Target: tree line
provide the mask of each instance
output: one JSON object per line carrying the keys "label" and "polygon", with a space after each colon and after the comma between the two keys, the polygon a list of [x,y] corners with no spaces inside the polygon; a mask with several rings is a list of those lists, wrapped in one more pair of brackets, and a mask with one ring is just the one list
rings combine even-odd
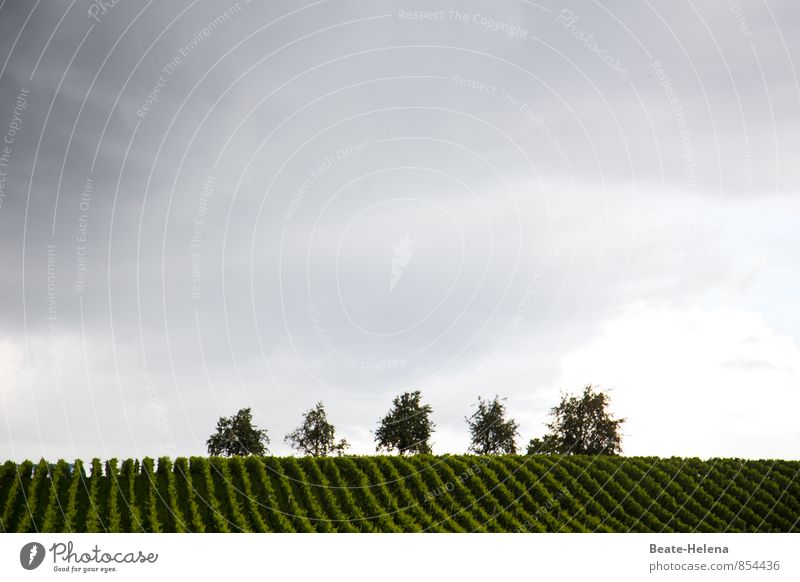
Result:
{"label": "tree line", "polygon": [[[559,404],[550,409],[546,434],[529,440],[526,454],[563,454],[612,455],[621,454],[621,428],[626,419],[613,417],[609,410],[610,399],[607,393],[587,384],[579,395],[563,394]],[[377,451],[396,452],[402,455],[432,452],[431,439],[435,429],[431,416],[433,411],[430,404],[423,404],[421,391],[405,392],[393,399],[392,407],[380,421],[374,435]],[[465,417],[471,440],[468,452],[479,455],[518,454],[519,424],[509,415],[504,399],[497,396],[490,400],[479,396],[476,408],[472,415]],[[212,456],[261,456],[269,454],[270,439],[267,431],[253,425],[251,408],[243,408],[231,417],[221,417],[217,423],[216,430],[207,441],[208,454]],[[335,427],[328,419],[323,403],[319,402],[304,414],[302,424],[284,437],[285,442],[301,454],[316,457],[345,454],[350,445],[345,439],[337,439]]]}

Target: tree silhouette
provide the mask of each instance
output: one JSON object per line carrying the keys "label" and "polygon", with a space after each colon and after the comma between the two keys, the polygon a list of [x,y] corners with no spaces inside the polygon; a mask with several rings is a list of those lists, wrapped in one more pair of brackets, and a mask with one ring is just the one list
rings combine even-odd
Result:
{"label": "tree silhouette", "polygon": [[266,430],[259,430],[252,424],[252,414],[250,408],[243,408],[235,415],[231,417],[220,417],[217,423],[216,433],[212,434],[207,441],[208,454],[212,456],[240,456],[255,455],[260,456],[268,453],[267,445],[270,441]]}
{"label": "tree silhouette", "polygon": [[388,451],[397,450],[400,454],[413,453],[431,453],[430,437],[435,428],[434,423],[429,418],[432,412],[431,405],[421,405],[421,391],[405,392],[393,400],[393,407],[389,412],[379,423],[375,436],[378,451],[384,449]]}
{"label": "tree silhouette", "polygon": [[560,404],[552,408],[550,413],[552,420],[547,425],[550,431],[541,439],[532,439],[528,446],[528,454],[542,453],[602,455],[614,455],[622,452],[621,441],[621,427],[626,419],[614,419],[607,409],[611,398],[604,392],[598,391],[591,385],[587,385],[580,396],[563,395]]}
{"label": "tree silhouette", "polygon": [[289,443],[295,449],[305,454],[317,457],[326,456],[333,453],[343,454],[350,444],[344,439],[337,442],[335,436],[335,427],[329,422],[322,402],[318,402],[315,407],[303,414],[303,424],[285,437],[285,442]]}
{"label": "tree silhouette", "polygon": [[518,436],[518,424],[512,419],[506,419],[506,408],[503,400],[496,396],[491,402],[478,397],[478,408],[470,417],[466,417],[471,436],[471,444],[468,451],[481,455],[494,454],[516,454],[517,449],[515,440]]}

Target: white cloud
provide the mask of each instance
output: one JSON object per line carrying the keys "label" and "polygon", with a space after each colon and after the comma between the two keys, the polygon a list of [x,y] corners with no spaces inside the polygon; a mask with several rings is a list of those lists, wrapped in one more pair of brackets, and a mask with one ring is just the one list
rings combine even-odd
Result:
{"label": "white cloud", "polygon": [[593,382],[612,389],[612,406],[619,416],[627,416],[625,454],[655,455],[767,457],[800,458],[800,433],[796,413],[800,405],[800,349],[791,338],[772,329],[758,312],[729,309],[714,310],[661,308],[638,305],[625,309],[602,326],[602,330],[596,340],[566,356],[560,385],[576,387]]}

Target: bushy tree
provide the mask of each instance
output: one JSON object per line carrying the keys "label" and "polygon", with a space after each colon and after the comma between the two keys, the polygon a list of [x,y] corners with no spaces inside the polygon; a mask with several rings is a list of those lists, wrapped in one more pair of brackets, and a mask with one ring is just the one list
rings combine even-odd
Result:
{"label": "bushy tree", "polygon": [[516,439],[518,435],[518,425],[515,420],[506,418],[506,408],[503,400],[496,396],[492,401],[478,397],[478,404],[477,409],[471,416],[466,418],[471,436],[471,444],[468,451],[481,455],[494,454],[517,454]]}
{"label": "bushy tree", "polygon": [[343,454],[350,444],[343,439],[337,442],[335,436],[335,427],[329,422],[322,402],[318,402],[316,406],[303,415],[303,424],[285,437],[285,442],[289,443],[293,448],[305,454],[317,457],[326,456],[333,453]]}
{"label": "bushy tree", "polygon": [[435,425],[430,419],[432,409],[430,405],[421,405],[421,391],[406,392],[393,400],[393,407],[385,417],[380,421],[375,436],[378,451],[384,449],[388,451],[397,450],[400,454],[413,453],[431,453],[430,437],[435,429]]}
{"label": "bushy tree", "polygon": [[220,417],[217,423],[216,433],[212,434],[207,441],[208,453],[212,456],[231,456],[264,455],[268,453],[267,445],[270,441],[266,430],[261,430],[253,425],[251,408],[243,408],[235,415],[231,417]]}
{"label": "bushy tree", "polygon": [[548,423],[549,433],[541,439],[532,439],[528,447],[528,453],[541,453],[603,455],[614,455],[622,452],[621,443],[622,439],[621,428],[626,419],[615,419],[607,409],[611,399],[603,391],[596,391],[592,385],[587,385],[580,396],[563,395],[560,404],[552,408],[550,413],[552,420]]}
{"label": "bushy tree", "polygon": [[528,455],[543,454],[557,454],[559,451],[556,441],[552,436],[548,434],[541,438],[531,438],[528,444],[526,451]]}

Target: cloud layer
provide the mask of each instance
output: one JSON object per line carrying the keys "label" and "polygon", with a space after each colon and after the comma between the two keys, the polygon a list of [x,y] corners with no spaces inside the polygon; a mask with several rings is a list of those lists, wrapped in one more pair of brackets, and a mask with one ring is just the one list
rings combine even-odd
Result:
{"label": "cloud layer", "polygon": [[257,422],[271,430],[274,452],[289,452],[280,440],[318,399],[358,454],[373,451],[371,431],[396,394],[417,387],[435,410],[437,452],[463,452],[468,445],[465,418],[478,396],[507,395],[524,441],[543,432],[542,422],[561,394],[593,382],[612,389],[614,410],[627,418],[625,452],[639,454],[796,458],[800,434],[788,411],[796,408],[800,365],[797,255],[799,86],[796,71],[798,6],[788,2],[705,6],[577,3],[555,7],[526,2],[478,3],[313,2],[305,5],[201,2],[50,5],[11,1],[0,6],[0,134],[4,140],[0,170],[0,334],[1,448],[6,458],[200,454],[217,418],[251,405]]}

